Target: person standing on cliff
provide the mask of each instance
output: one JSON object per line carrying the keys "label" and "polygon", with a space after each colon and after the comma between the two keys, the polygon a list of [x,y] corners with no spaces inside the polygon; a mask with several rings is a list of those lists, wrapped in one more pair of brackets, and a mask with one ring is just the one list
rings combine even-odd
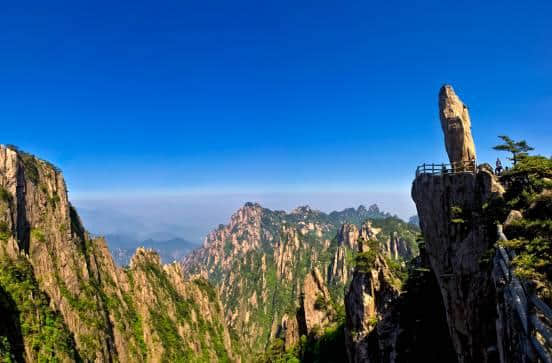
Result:
{"label": "person standing on cliff", "polygon": [[502,174],[503,167],[502,166],[501,162],[499,158],[497,158],[496,163],[495,174],[499,176]]}

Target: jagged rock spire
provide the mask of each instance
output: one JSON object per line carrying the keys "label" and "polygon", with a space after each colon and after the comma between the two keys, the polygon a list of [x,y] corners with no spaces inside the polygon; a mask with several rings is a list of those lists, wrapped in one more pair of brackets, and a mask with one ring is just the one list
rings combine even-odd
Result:
{"label": "jagged rock spire", "polygon": [[446,148],[450,161],[452,165],[462,165],[462,162],[475,160],[476,156],[475,147],[471,132],[471,122],[467,106],[458,97],[451,85],[445,85],[441,87],[439,94],[439,113],[441,124],[445,139]]}

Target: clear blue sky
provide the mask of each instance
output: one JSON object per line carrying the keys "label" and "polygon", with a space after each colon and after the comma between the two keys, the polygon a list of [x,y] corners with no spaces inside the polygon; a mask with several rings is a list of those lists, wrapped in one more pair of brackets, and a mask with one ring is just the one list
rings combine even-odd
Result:
{"label": "clear blue sky", "polygon": [[417,163],[446,161],[437,112],[437,92],[442,83],[451,83],[470,108],[479,158],[493,161],[497,154],[490,149],[499,133],[525,139],[541,153],[552,155],[552,1],[431,1],[420,5],[418,1],[219,1],[130,1],[4,2],[0,16],[0,98],[1,142],[15,144],[59,165],[64,170],[71,192],[77,195],[209,190],[266,192],[344,190],[403,191],[406,195]]}

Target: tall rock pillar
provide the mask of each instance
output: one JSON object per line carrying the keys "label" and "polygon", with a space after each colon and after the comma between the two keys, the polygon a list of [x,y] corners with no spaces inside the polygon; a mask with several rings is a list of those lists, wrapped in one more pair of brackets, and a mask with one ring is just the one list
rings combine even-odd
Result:
{"label": "tall rock pillar", "polygon": [[442,128],[444,135],[446,148],[450,162],[454,169],[464,169],[472,161],[476,159],[475,147],[471,132],[471,122],[467,106],[458,97],[451,85],[444,85],[439,92],[439,114]]}
{"label": "tall rock pillar", "polygon": [[441,88],[439,95],[439,112],[449,158],[454,168],[470,172],[437,174],[429,173],[421,173],[417,175],[412,187],[412,197],[416,205],[430,263],[440,288],[452,342],[460,363],[477,362],[498,362],[495,321],[496,317],[494,290],[491,278],[492,266],[489,255],[496,239],[493,221],[489,221],[485,209],[491,199],[502,194],[504,190],[492,172],[483,167],[467,169],[465,162],[475,160],[475,149],[470,129],[470,120],[467,108],[454,92],[451,86],[446,85]]}

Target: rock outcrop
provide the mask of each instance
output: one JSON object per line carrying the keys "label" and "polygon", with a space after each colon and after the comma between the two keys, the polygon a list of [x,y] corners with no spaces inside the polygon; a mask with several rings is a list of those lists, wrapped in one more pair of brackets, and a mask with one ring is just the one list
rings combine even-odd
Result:
{"label": "rock outcrop", "polygon": [[317,327],[321,328],[328,324],[331,320],[333,310],[331,304],[332,300],[325,281],[316,267],[307,276],[304,281],[302,290],[300,310],[303,315],[300,320],[304,323],[304,332],[307,334]]}
{"label": "rock outcrop", "polygon": [[345,299],[346,317],[346,324],[345,331],[348,360],[352,363],[369,362],[390,362],[394,361],[396,353],[395,347],[396,337],[399,331],[396,325],[396,319],[390,317],[393,313],[392,306],[398,297],[400,292],[396,277],[391,272],[385,260],[381,255],[377,255],[372,266],[366,270],[356,269]]}
{"label": "rock outcrop", "polygon": [[401,258],[407,260],[407,261],[415,257],[416,253],[411,244],[403,238],[396,232],[395,232],[384,242],[383,247],[384,254],[395,260],[397,260]]}
{"label": "rock outcrop", "polygon": [[488,257],[496,238],[494,225],[486,217],[484,205],[494,197],[500,196],[503,190],[493,174],[481,167],[476,173],[464,173],[453,175],[437,175],[423,174],[417,177],[412,186],[412,197],[416,204],[422,230],[431,266],[441,290],[452,340],[460,362],[493,362],[496,358],[496,342],[494,294],[490,272],[490,264],[484,262]]}
{"label": "rock outcrop", "polygon": [[467,106],[458,97],[451,85],[444,85],[439,92],[439,113],[441,124],[445,139],[445,143],[450,162],[454,168],[461,168],[465,166],[463,162],[475,160],[476,156],[475,147],[471,132],[471,122]]}
{"label": "rock outcrop", "polygon": [[[499,357],[501,363],[523,363],[535,361],[529,357],[529,354],[537,355],[533,352],[524,324],[527,320],[528,314],[525,316],[524,323],[520,318],[519,313],[527,311],[527,299],[519,279],[513,275],[509,270],[509,266],[504,261],[503,256],[509,257],[507,251],[501,247],[496,253],[493,259],[493,269],[492,274],[496,300],[496,307],[497,315],[496,320],[497,348]],[[508,278],[504,275],[504,271],[508,271]],[[520,292],[523,299],[519,298]]]}
{"label": "rock outcrop", "polygon": [[178,266],[161,266],[158,255],[149,251],[139,250],[132,260],[130,268],[124,270],[116,267],[104,240],[90,236],[84,228],[75,209],[69,203],[65,183],[60,171],[49,163],[10,147],[0,146],[0,310],[7,314],[1,317],[12,327],[7,335],[1,336],[3,355],[7,343],[9,354],[15,360],[36,361],[85,361],[108,362],[114,361],[151,362],[186,360],[191,361],[209,361],[232,358],[232,352],[228,332],[223,324],[222,309],[216,293],[205,280],[185,281]]}
{"label": "rock outcrop", "polygon": [[287,350],[298,344],[301,336],[305,336],[316,337],[324,331],[322,330],[334,322],[335,312],[333,305],[333,301],[323,277],[316,267],[305,277],[301,290],[301,294],[299,300],[299,307],[294,315],[284,314],[275,336],[283,340]]}
{"label": "rock outcrop", "polygon": [[345,223],[341,227],[336,237],[337,239],[337,249],[336,249],[329,267],[327,277],[327,281],[331,284],[340,284],[344,286],[348,283],[352,275],[353,267],[351,261],[353,251],[357,250],[357,244],[360,234],[359,228],[355,224],[349,223]]}

